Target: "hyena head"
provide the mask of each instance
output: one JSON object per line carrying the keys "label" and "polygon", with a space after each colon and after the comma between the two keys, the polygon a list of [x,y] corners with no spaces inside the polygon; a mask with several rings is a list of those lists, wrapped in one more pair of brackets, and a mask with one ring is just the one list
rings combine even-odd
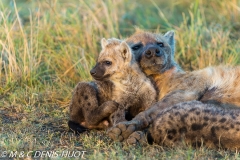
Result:
{"label": "hyena head", "polygon": [[151,75],[157,73],[161,73],[175,66],[179,68],[179,67],[174,60],[175,44],[174,36],[174,32],[170,31],[163,35],[158,34],[154,33],[141,31],[137,31],[137,32],[127,39],[126,41],[131,48],[134,55],[135,55],[136,59],[140,64],[140,66],[144,72],[148,75]]}
{"label": "hyena head", "polygon": [[121,74],[125,67],[128,67],[131,61],[133,56],[130,49],[125,41],[123,41],[114,38],[106,40],[104,37],[101,41],[102,51],[101,51],[97,60],[97,63],[90,72],[92,76],[95,80],[105,81],[106,80],[111,80],[115,76],[119,74]]}

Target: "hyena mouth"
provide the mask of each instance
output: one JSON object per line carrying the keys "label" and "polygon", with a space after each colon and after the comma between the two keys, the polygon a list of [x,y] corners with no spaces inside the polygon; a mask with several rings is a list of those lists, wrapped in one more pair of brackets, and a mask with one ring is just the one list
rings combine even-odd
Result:
{"label": "hyena mouth", "polygon": [[110,74],[106,74],[108,75],[105,75],[101,77],[93,77],[95,80],[100,81],[107,80],[110,76]]}

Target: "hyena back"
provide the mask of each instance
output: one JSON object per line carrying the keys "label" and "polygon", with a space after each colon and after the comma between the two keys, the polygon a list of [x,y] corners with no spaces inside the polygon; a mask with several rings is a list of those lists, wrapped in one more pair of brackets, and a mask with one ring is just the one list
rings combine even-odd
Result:
{"label": "hyena back", "polygon": [[229,149],[234,151],[240,149],[240,109],[228,109],[219,107],[213,104],[204,104],[198,101],[191,101],[189,102],[183,102],[166,109],[159,113],[153,123],[153,126],[149,128],[148,138],[156,143],[160,145],[169,147],[178,146],[183,144],[183,142],[188,145],[199,147],[203,145],[209,148],[224,149]]}

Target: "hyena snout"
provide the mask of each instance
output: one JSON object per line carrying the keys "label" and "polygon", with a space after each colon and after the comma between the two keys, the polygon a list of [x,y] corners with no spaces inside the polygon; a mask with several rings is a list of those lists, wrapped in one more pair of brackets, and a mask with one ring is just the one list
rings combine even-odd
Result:
{"label": "hyena snout", "polygon": [[102,66],[98,64],[90,70],[90,73],[92,77],[96,80],[103,80],[101,79],[105,78],[105,68]]}
{"label": "hyena snout", "polygon": [[97,74],[97,70],[96,67],[97,66],[93,67],[90,71],[91,76],[95,76]]}
{"label": "hyena snout", "polygon": [[152,46],[150,47],[143,53],[146,58],[152,58],[153,56],[160,57],[164,54],[163,53],[159,47],[156,46]]}

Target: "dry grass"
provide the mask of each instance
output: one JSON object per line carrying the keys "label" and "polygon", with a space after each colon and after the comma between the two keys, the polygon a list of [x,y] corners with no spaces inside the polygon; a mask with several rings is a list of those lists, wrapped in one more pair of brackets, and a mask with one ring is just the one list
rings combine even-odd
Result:
{"label": "dry grass", "polygon": [[32,155],[37,151],[78,151],[87,151],[85,157],[91,159],[208,159],[240,159],[240,154],[221,150],[215,151],[204,148],[194,149],[189,147],[169,149],[158,146],[144,146],[128,147],[127,145],[113,142],[107,137],[104,131],[93,131],[77,136],[69,132],[67,127],[68,113],[68,106],[73,87],[80,81],[87,81],[91,80],[89,72],[99,51],[99,40],[103,37],[109,38],[113,37],[124,38],[133,33],[136,26],[149,31],[162,32],[173,29],[176,33],[176,59],[184,69],[189,70],[201,68],[211,65],[226,64],[236,65],[240,63],[239,55],[240,51],[240,22],[240,0],[228,0],[211,1],[195,0],[162,1],[151,0],[147,2],[143,0],[138,1],[116,0],[73,0],[69,1],[57,0],[36,1],[32,0],[15,0],[17,1],[3,0],[0,4],[0,116],[0,157],[4,151],[34,151]]}

